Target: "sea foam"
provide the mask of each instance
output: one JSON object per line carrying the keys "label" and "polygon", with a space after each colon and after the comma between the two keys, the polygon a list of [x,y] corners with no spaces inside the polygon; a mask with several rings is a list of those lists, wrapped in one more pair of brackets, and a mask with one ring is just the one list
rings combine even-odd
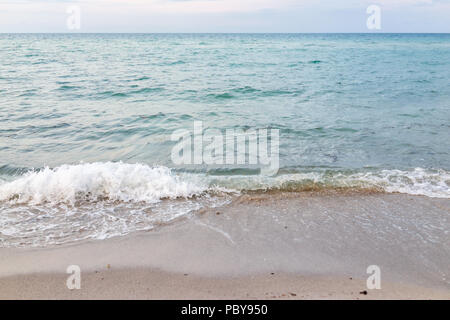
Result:
{"label": "sea foam", "polygon": [[184,179],[172,173],[169,168],[160,166],[152,167],[142,164],[132,164],[107,162],[105,163],[95,163],[72,165],[65,165],[52,169],[47,167],[40,171],[30,171],[12,182],[0,184],[0,201],[8,201],[20,204],[66,203],[74,204],[79,200],[95,201],[104,199],[108,200],[126,202],[138,202],[155,203],[165,198],[172,199],[182,197],[187,198],[205,191],[207,186],[199,180],[192,179]]}
{"label": "sea foam", "polygon": [[11,176],[0,182],[0,245],[9,247],[43,246],[66,243],[89,239],[103,239],[140,231],[147,231],[190,216],[191,213],[204,208],[214,208],[228,204],[240,193],[251,191],[262,192],[269,190],[292,191],[311,191],[332,188],[354,188],[358,189],[373,188],[386,192],[394,192],[443,198],[450,198],[450,172],[443,170],[432,170],[420,168],[406,170],[336,171],[332,170],[293,172],[284,172],[274,177],[259,175],[215,175],[211,173],[199,173],[175,172],[167,167],[136,164],[105,162],[85,163],[33,170],[21,175]]}
{"label": "sea foam", "polygon": [[267,177],[262,175],[252,176],[221,176],[213,180],[214,184],[221,185],[223,188],[240,191],[248,190],[255,191],[260,190],[303,191],[319,191],[323,189],[339,189],[343,188],[364,189],[373,189],[389,193],[400,193],[440,198],[450,198],[450,172],[442,169],[435,170],[419,168],[408,170],[396,170],[392,169],[388,170],[361,170],[355,171],[347,170],[343,171],[335,170],[318,170],[314,171],[282,173],[275,177]]}
{"label": "sea foam", "polygon": [[234,175],[218,176],[202,174],[174,173],[171,169],[161,166],[152,167],[144,164],[133,164],[108,162],[104,163],[98,162],[74,165],[64,165],[52,169],[47,167],[38,171],[30,171],[10,182],[0,182],[0,201],[18,204],[27,204],[31,205],[64,203],[73,205],[80,201],[107,201],[156,203],[163,199],[189,198],[214,191],[235,192],[265,190],[283,190],[294,191],[315,190],[325,188],[373,188],[390,193],[401,193],[442,198],[450,198],[450,173],[444,169],[428,170],[421,168],[409,170],[380,170],[349,172],[335,171],[320,171],[285,173],[272,178],[261,175]]}

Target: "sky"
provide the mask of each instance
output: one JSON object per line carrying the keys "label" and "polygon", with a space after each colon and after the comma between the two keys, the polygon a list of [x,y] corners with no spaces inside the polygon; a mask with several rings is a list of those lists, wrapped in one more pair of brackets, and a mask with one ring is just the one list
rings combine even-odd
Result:
{"label": "sky", "polygon": [[[0,0],[0,33],[19,32],[145,32],[153,33],[168,32],[292,32],[308,33],[313,32],[435,32],[450,33],[450,0]],[[367,12],[367,8],[373,4],[380,10],[377,19],[379,28],[368,28],[367,21],[375,12]]]}

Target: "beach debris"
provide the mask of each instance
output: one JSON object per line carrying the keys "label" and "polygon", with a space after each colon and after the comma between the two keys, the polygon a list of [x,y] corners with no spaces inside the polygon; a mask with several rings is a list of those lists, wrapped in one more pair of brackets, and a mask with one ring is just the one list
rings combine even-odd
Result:
{"label": "beach debris", "polygon": [[109,269],[111,268],[111,265],[109,264],[107,264],[106,268]]}
{"label": "beach debris", "polygon": [[297,296],[297,294],[290,292],[289,294],[292,296]]}

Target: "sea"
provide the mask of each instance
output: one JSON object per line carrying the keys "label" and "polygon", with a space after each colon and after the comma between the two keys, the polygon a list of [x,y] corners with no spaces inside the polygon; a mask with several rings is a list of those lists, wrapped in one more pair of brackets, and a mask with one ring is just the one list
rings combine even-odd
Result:
{"label": "sea", "polygon": [[[450,34],[0,34],[0,247],[38,247],[120,236],[135,232],[152,230],[192,216],[199,210],[227,205],[244,193],[258,193],[352,189],[438,198],[450,198]],[[267,174],[258,161],[249,164],[252,149],[248,147],[238,150],[245,159],[210,163],[203,161],[174,161],[174,151],[180,144],[178,132],[192,133],[189,143],[200,143],[201,151],[206,152],[208,141],[193,138],[200,123],[202,134],[209,130],[221,138],[214,141],[222,148],[229,132],[239,132],[250,145],[249,132],[257,133],[260,148],[263,134],[268,134],[268,149],[275,151],[276,169]],[[191,151],[198,147],[189,145]]]}

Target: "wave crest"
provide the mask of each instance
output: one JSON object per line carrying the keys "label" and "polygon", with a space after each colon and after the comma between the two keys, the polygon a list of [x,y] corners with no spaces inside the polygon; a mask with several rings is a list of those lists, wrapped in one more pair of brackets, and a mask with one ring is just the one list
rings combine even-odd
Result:
{"label": "wave crest", "polygon": [[421,168],[416,168],[412,170],[379,170],[371,171],[345,172],[332,170],[320,171],[289,173],[281,174],[276,177],[252,176],[252,178],[241,176],[230,176],[217,178],[214,183],[219,184],[228,189],[255,191],[262,190],[268,191],[272,190],[301,192],[302,191],[317,191],[334,189],[341,190],[350,189],[375,191],[393,193],[402,193],[414,195],[422,195],[430,197],[445,198],[450,198],[450,172],[441,169],[437,170],[428,170]]}
{"label": "wave crest", "polygon": [[108,199],[114,201],[155,203],[162,199],[188,198],[205,191],[208,187],[200,181],[189,179],[184,179],[174,174],[168,167],[151,167],[141,164],[133,164],[106,162],[108,163],[96,163],[73,165],[65,165],[52,169],[47,167],[40,171],[30,171],[14,181],[0,185],[0,201],[8,201],[20,204],[65,203],[74,204],[78,201],[92,201]]}
{"label": "wave crest", "polygon": [[107,162],[61,166],[53,169],[48,168],[38,171],[31,171],[10,182],[0,182],[0,201],[7,201],[14,204],[27,204],[31,205],[65,203],[74,205],[81,202],[110,201],[156,203],[163,199],[190,198],[208,193],[220,192],[263,191],[273,190],[290,191],[318,191],[328,189],[362,189],[393,193],[392,192],[443,198],[450,198],[450,173],[442,169],[436,170],[429,170],[418,168],[409,171],[395,170],[361,171],[354,172],[326,170],[327,171],[293,172],[281,174],[275,177],[269,177],[261,175],[221,175],[217,176],[202,174],[174,174],[169,168],[161,166],[153,167],[142,164],[132,164]]}

